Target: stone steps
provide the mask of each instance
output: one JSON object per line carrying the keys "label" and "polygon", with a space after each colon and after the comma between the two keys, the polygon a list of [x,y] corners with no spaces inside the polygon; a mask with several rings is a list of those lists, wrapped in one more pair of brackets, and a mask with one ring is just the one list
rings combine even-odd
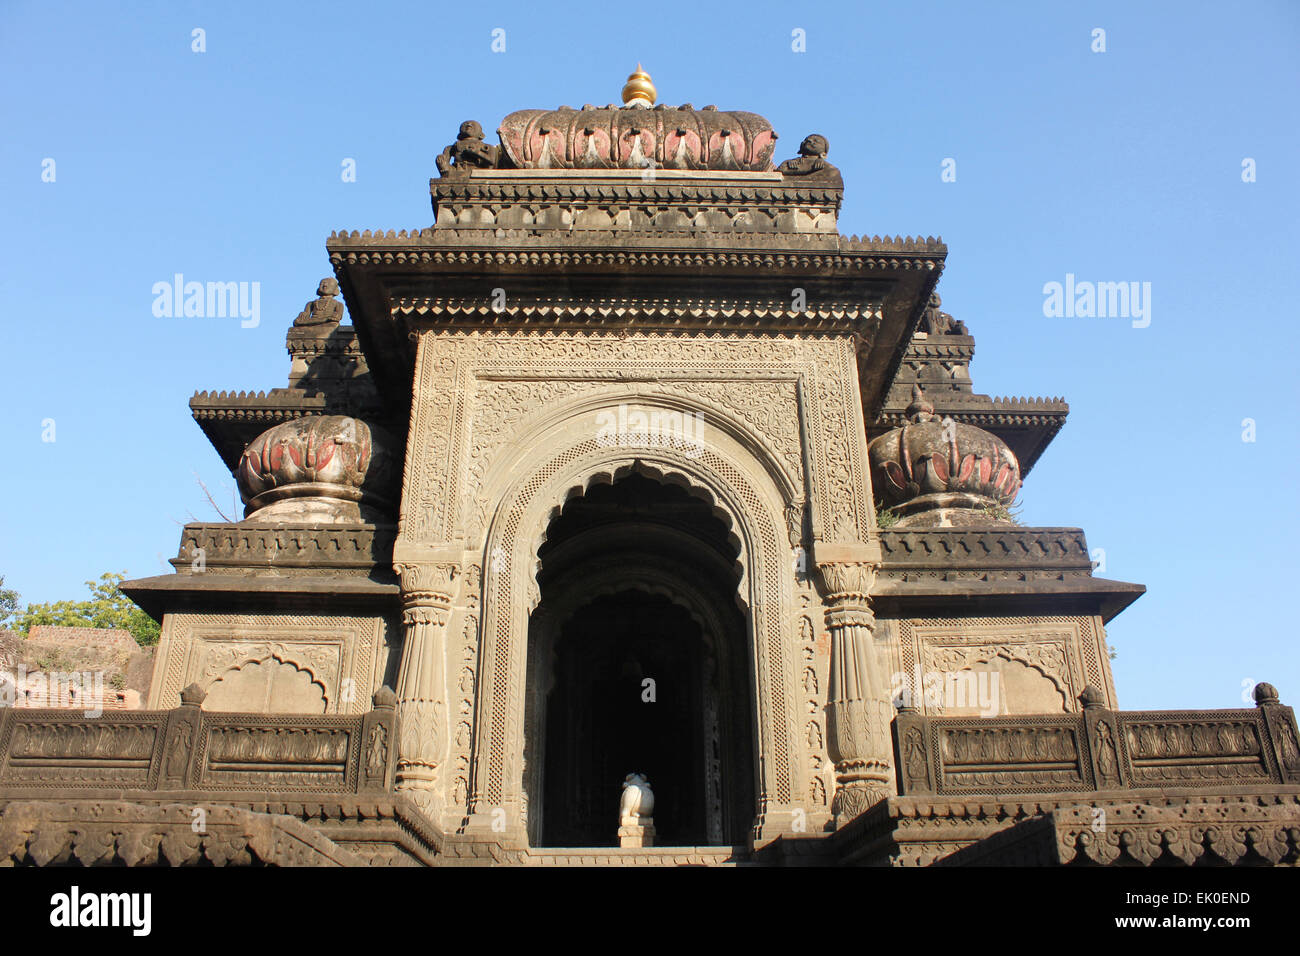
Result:
{"label": "stone steps", "polygon": [[525,865],[573,867],[594,866],[737,866],[751,863],[747,847],[707,846],[685,847],[620,848],[616,847],[530,848]]}

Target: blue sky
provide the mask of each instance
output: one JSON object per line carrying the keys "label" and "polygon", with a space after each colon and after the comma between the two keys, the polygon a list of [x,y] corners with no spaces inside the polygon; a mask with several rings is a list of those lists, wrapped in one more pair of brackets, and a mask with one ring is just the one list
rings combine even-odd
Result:
{"label": "blue sky", "polygon": [[[7,3],[0,9],[0,250],[0,292],[10,356],[0,387],[6,517],[0,539],[0,573],[30,601],[82,596],[82,582],[112,568],[143,576],[167,572],[185,521],[215,518],[195,475],[229,508],[233,483],[187,410],[195,389],[259,389],[285,385],[284,330],[329,270],[323,241],[332,229],[427,227],[433,158],[468,117],[490,130],[513,109],[613,102],[637,60],[653,75],[662,101],[761,112],[781,134],[777,158],[790,156],[807,132],[823,132],[847,183],[841,232],[943,236],[951,248],[940,294],[976,337],[975,390],[995,395],[1065,396],[1070,419],[1021,493],[1027,524],[1082,527],[1106,556],[1106,577],[1145,583],[1150,591],[1109,627],[1123,707],[1240,707],[1243,682],[1272,680],[1287,703],[1300,704],[1300,664],[1291,617],[1300,568],[1294,308],[1287,293],[1300,256],[1300,137],[1292,102],[1300,86],[1300,4],[1122,3],[753,3],[685,4],[664,0],[653,4]],[[151,286],[179,272],[197,280],[260,282],[262,320],[155,318]],[[1070,273],[1082,280],[1150,282],[1151,325],[1136,330],[1127,318],[1045,318],[1043,286]],[[193,29],[206,30],[206,53],[191,52]],[[941,182],[941,163],[956,160],[957,181]],[[1241,181],[1245,158],[1256,161],[1257,182]],[[1094,28],[1105,29],[1106,52],[1092,52]],[[342,182],[342,162],[356,160],[356,182]],[[493,29],[505,29],[505,52],[491,51]],[[1242,441],[1244,418],[1256,421],[1256,441]],[[55,419],[55,442],[42,442],[43,420]],[[805,31],[806,52],[792,51],[792,31]],[[54,159],[55,182],[42,182],[44,160]]]}

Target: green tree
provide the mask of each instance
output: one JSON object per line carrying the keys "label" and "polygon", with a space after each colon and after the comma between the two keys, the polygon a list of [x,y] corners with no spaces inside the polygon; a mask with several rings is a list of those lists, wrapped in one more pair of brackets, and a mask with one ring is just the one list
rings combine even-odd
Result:
{"label": "green tree", "polygon": [[141,646],[157,645],[160,635],[160,626],[120,591],[117,586],[125,579],[125,574],[108,572],[102,575],[99,580],[85,582],[91,594],[90,600],[29,604],[26,610],[17,616],[16,629],[25,636],[33,626],[43,625],[127,629]]}
{"label": "green tree", "polygon": [[4,588],[4,577],[0,574],[0,628],[8,628],[18,615],[20,596],[16,590]]}

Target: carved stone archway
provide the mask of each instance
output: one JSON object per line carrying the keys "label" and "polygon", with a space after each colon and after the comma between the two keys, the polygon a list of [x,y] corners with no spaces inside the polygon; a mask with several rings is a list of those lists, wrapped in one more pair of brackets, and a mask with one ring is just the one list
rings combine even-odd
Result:
{"label": "carved stone archway", "polygon": [[663,845],[734,845],[747,842],[754,815],[754,699],[744,603],[739,593],[738,540],[705,502],[679,488],[633,474],[572,499],[548,527],[537,578],[543,599],[530,618],[526,725],[525,794],[531,846],[609,846],[615,835],[610,808],[618,805],[618,782],[627,771],[648,772],[657,796],[656,841]]}
{"label": "carved stone archway", "polygon": [[683,488],[708,502],[736,536],[741,568],[740,595],[747,612],[747,630],[756,700],[756,808],[754,839],[764,841],[792,828],[795,810],[803,812],[804,785],[797,752],[790,643],[794,585],[785,515],[788,505],[760,462],[713,443],[689,454],[674,448],[623,444],[611,449],[590,438],[554,448],[515,482],[494,511],[485,544],[482,632],[471,799],[466,832],[502,843],[526,843],[522,801],[528,619],[539,598],[535,578],[538,550],[549,522],[572,496],[583,494],[592,483],[610,482],[633,472]]}

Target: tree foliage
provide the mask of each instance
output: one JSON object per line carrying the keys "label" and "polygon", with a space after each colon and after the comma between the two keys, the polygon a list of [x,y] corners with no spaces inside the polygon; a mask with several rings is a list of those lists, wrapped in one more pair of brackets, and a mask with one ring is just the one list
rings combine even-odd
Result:
{"label": "tree foliage", "polygon": [[5,588],[4,583],[4,577],[0,574],[0,628],[8,628],[17,616],[20,598],[16,590]]}
{"label": "tree foliage", "polygon": [[[106,572],[98,581],[85,581],[91,596],[86,600],[70,600],[39,604],[29,604],[26,610],[16,614],[15,630],[26,636],[31,627],[43,625],[124,629],[130,632],[139,645],[148,646],[157,644],[160,636],[160,626],[120,591],[117,586],[125,579],[125,573]],[[0,578],[0,610],[4,602],[3,578]]]}

